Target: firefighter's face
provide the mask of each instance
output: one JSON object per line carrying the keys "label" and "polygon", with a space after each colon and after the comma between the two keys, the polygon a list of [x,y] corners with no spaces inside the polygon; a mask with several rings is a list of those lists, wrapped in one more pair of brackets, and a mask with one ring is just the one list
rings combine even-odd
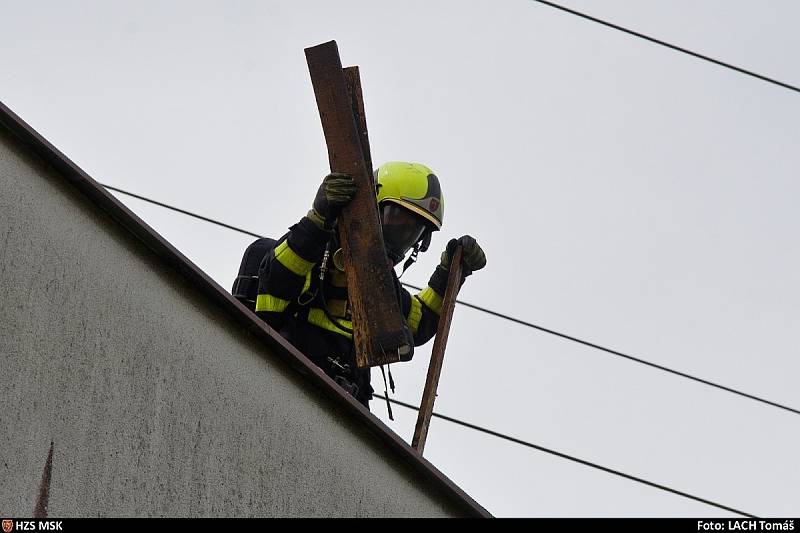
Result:
{"label": "firefighter's face", "polygon": [[395,265],[399,263],[405,255],[421,237],[426,227],[424,219],[407,209],[397,204],[390,202],[385,202],[381,207],[380,212],[384,241],[389,257]]}

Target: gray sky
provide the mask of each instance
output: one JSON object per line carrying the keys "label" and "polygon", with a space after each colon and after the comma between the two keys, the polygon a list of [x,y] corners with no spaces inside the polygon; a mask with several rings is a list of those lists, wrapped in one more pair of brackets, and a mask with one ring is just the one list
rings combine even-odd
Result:
{"label": "gray sky", "polygon": [[[800,95],[637,39],[530,1],[280,2],[22,2],[0,0],[0,99],[97,180],[275,237],[306,213],[328,165],[325,146],[302,48],[336,38],[344,63],[360,65],[374,161],[411,160],[426,163],[440,176],[446,200],[445,224],[427,253],[403,280],[424,286],[448,238],[468,233],[477,237],[487,252],[489,266],[469,279],[460,294],[463,299],[798,408],[800,252],[797,239],[800,153]],[[798,516],[800,417],[460,307],[453,323],[435,410],[762,516]],[[502,516],[725,516],[719,510],[434,419],[425,456],[494,514]],[[800,3],[791,1],[563,0],[563,4],[794,85],[799,85]],[[229,289],[248,238],[120,195],[121,200],[222,285]],[[411,363],[394,366],[398,400],[419,403],[432,342]],[[391,428],[410,441],[416,414],[397,406]],[[386,420],[385,406],[376,399],[371,410]]]}

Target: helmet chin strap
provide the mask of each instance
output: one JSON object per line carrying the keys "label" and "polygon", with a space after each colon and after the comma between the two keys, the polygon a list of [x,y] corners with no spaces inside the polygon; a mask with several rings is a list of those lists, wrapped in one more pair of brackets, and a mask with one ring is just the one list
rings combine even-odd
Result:
{"label": "helmet chin strap", "polygon": [[[431,230],[425,230],[419,239],[414,245],[411,254],[404,264],[401,273],[398,277],[399,280],[408,268],[416,261],[420,251],[424,252],[427,251],[431,241]],[[403,259],[405,255],[400,255],[387,247],[386,249],[387,257],[391,260],[393,265],[399,264]]]}
{"label": "helmet chin strap", "polygon": [[409,257],[405,262],[402,270],[400,276],[398,276],[398,279],[402,278],[402,277],[405,272],[416,260],[419,252],[420,246],[420,242],[417,242],[414,246],[412,252]]}
{"label": "helmet chin strap", "polygon": [[426,229],[423,233],[418,242],[414,246],[411,254],[405,262],[401,273],[398,279],[400,279],[405,272],[417,259],[418,253],[427,251],[431,242],[432,232],[430,229]]}

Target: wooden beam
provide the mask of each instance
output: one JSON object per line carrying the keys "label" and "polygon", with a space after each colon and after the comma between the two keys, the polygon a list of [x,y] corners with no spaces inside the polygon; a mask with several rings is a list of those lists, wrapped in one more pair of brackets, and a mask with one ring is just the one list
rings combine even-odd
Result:
{"label": "wooden beam", "polygon": [[372,169],[367,167],[362,139],[357,127],[336,43],[332,41],[305,50],[306,56],[327,146],[331,171],[353,175],[357,189],[355,197],[342,211],[338,224],[345,266],[354,332],[353,337],[357,365],[361,368],[380,365],[399,361],[410,353],[412,346],[396,295],[391,263],[386,256],[372,181]]}
{"label": "wooden beam", "polygon": [[439,380],[443,364],[444,355],[457,296],[460,286],[460,280],[462,273],[461,257],[463,249],[459,246],[455,251],[451,260],[450,270],[433,348],[424,390],[414,434],[412,441],[412,446],[421,455],[423,453],[434,405]]}
{"label": "wooden beam", "polygon": [[353,111],[366,166],[372,177],[374,168],[372,161],[365,114],[365,110],[361,85],[359,66],[351,66],[343,69],[348,93],[351,103],[351,107]]}

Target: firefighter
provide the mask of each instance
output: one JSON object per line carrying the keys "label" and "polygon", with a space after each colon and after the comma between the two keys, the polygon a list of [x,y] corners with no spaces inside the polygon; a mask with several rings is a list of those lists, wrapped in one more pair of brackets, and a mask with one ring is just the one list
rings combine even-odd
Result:
{"label": "firefighter", "polygon": [[[352,325],[343,260],[335,229],[337,217],[341,210],[355,196],[356,186],[351,176],[333,173],[325,177],[317,192],[312,208],[276,245],[264,258],[259,269],[256,313],[288,340],[343,388],[367,407],[373,392],[370,382],[370,368],[357,369],[352,338]],[[431,233],[442,228],[444,204],[438,179],[428,167],[417,163],[389,162],[375,170],[376,195],[387,256],[395,267],[412,251],[406,269],[420,251],[424,252],[430,243]],[[392,269],[401,310],[414,346],[422,345],[435,335],[447,283],[450,260],[457,245],[463,246],[463,272],[461,282],[474,271],[484,267],[486,263],[484,252],[473,237],[466,235],[458,239],[451,239],[426,287],[415,296],[403,289]],[[325,275],[321,284],[318,277],[324,262]]]}

